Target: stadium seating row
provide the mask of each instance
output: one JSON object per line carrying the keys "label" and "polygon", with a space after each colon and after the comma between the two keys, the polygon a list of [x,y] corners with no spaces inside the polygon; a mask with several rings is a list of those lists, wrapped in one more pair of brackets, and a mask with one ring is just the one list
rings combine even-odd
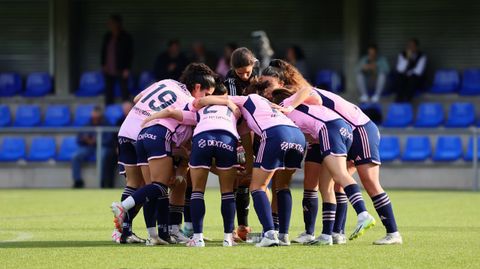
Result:
{"label": "stadium seating row", "polygon": [[[0,162],[14,162],[22,159],[28,161],[39,162],[53,160],[64,162],[71,160],[78,147],[77,141],[75,136],[70,136],[63,139],[57,153],[56,144],[54,137],[34,137],[31,142],[30,149],[27,154],[27,149],[25,139],[21,137],[4,137],[0,146]],[[91,161],[95,161],[95,154],[88,159]]]}
{"label": "stadium seating row", "polygon": [[[473,161],[473,137],[470,138],[467,146],[467,150],[463,153],[462,139],[458,136],[439,136],[436,141],[435,151],[432,155],[432,150],[430,140],[428,136],[410,136],[406,138],[406,142],[402,155],[400,144],[400,139],[395,136],[385,136],[381,138],[380,145],[380,150],[381,160],[385,162],[393,161],[399,159],[403,161],[414,162],[422,162],[431,159],[436,162],[443,162],[456,161],[463,158],[466,161]],[[477,141],[480,143],[480,137]]]}
{"label": "stadium seating row", "polygon": [[[16,110],[15,119],[13,120],[8,105],[0,105],[0,127],[12,126],[17,127],[34,127],[38,126],[47,127],[61,127],[74,126],[79,127],[88,125],[91,117],[91,113],[95,105],[91,104],[85,105],[78,105],[75,110],[75,116],[73,122],[70,110],[69,105],[52,105],[47,107],[45,113],[43,121],[40,106],[36,105],[19,105]],[[114,126],[123,115],[121,104],[114,104],[106,107],[105,112],[105,117],[108,124]]]}
{"label": "stadium seating row", "polygon": [[480,69],[468,69],[464,70],[462,75],[462,79],[460,79],[460,75],[458,71],[453,69],[444,69],[440,70],[437,70],[435,74],[433,84],[430,90],[431,93],[440,94],[444,94],[457,93],[457,92],[461,95],[476,95],[480,94]]}
{"label": "stadium seating row", "polygon": [[[52,78],[49,73],[44,72],[32,73],[27,78],[24,92],[22,80],[19,74],[12,72],[8,73],[0,73],[0,97],[8,97],[20,94],[27,97],[39,97],[44,96],[52,92],[53,88],[53,83]],[[103,93],[105,86],[104,78],[101,72],[86,72],[82,74],[78,90],[76,91],[76,95],[84,97],[93,96],[97,96]],[[135,79],[131,76],[128,83],[128,88],[131,94],[134,95],[148,86],[156,80],[150,72],[146,71],[141,73],[138,79],[138,84],[135,84]],[[120,97],[120,86],[118,82],[115,86],[115,95]]]}
{"label": "stadium seating row", "polygon": [[413,106],[408,103],[393,103],[389,105],[386,117],[383,123],[383,127],[406,127],[412,125],[416,127],[428,128],[429,127],[433,128],[443,125],[450,128],[461,128],[468,127],[475,124],[475,117],[476,113],[474,105],[471,103],[456,102],[451,104],[446,119],[442,104],[438,103],[423,103],[419,105],[415,120],[414,119]]}

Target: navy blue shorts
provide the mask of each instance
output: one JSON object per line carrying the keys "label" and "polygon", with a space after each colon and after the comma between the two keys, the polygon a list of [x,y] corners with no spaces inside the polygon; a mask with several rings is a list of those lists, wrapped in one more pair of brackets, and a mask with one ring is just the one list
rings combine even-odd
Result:
{"label": "navy blue shorts", "polygon": [[192,147],[189,164],[190,168],[204,168],[209,169],[212,165],[212,159],[215,158],[215,164],[218,169],[229,169],[238,166],[237,159],[237,149],[238,139],[229,132],[221,130],[216,130],[214,131],[206,131],[195,135],[192,140]]}
{"label": "navy blue shorts", "polygon": [[167,128],[161,125],[154,125],[149,127],[142,129],[138,136],[136,145],[137,159],[138,159],[137,164],[140,165],[148,165],[148,161],[152,159],[157,159],[172,156],[172,145],[171,139],[172,135],[171,131]]}
{"label": "navy blue shorts", "polygon": [[269,171],[273,171],[279,169],[297,169],[301,168],[301,164],[303,159],[306,147],[306,141],[302,132],[296,127],[281,125],[279,126],[271,127],[262,133],[260,146],[255,160],[254,167]]}
{"label": "navy blue shorts", "polygon": [[371,121],[364,125],[356,128],[353,132],[353,141],[352,146],[348,154],[348,159],[354,161],[355,165],[359,165],[369,163],[381,164],[379,151],[380,135],[379,131],[376,125]]}
{"label": "navy blue shorts", "polygon": [[129,138],[123,137],[118,137],[118,164],[120,164],[124,166],[137,166],[137,160],[136,145],[135,147],[136,141]]}
{"label": "navy blue shorts", "polygon": [[124,165],[120,164],[116,165],[118,166],[118,171],[119,175],[124,175],[126,178],[126,171]]}
{"label": "navy blue shorts", "polygon": [[347,157],[349,151],[351,147],[353,139],[352,130],[351,126],[342,119],[332,121],[328,122],[321,128],[319,134],[319,150],[320,154],[319,159],[321,163],[327,155],[342,156]]}
{"label": "navy blue shorts", "polygon": [[306,162],[322,163],[322,160],[320,152],[320,145],[318,144],[308,144],[307,151],[305,159],[305,163]]}

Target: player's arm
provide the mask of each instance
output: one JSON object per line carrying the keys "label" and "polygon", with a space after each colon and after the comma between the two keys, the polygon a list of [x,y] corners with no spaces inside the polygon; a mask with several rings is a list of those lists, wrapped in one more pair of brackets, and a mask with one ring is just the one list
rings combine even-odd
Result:
{"label": "player's arm", "polygon": [[286,104],[283,104],[286,106],[284,107],[274,104],[272,104],[272,107],[286,114],[290,113],[292,111],[298,106],[303,103],[310,105],[322,105],[322,101],[320,97],[309,87],[303,87],[293,95],[289,98],[291,101]]}
{"label": "player's arm", "polygon": [[133,101],[135,104],[142,98],[143,94],[143,92],[142,92],[138,94],[134,97]]}
{"label": "player's arm", "polygon": [[197,109],[210,105],[224,105],[229,107],[234,113],[239,113],[234,111],[239,111],[238,105],[240,105],[239,103],[235,103],[232,99],[227,96],[207,96],[199,99],[197,99],[193,102],[193,106]]}
{"label": "player's arm", "polygon": [[183,120],[183,115],[182,111],[169,108],[167,108],[165,109],[160,111],[153,114],[148,117],[143,121],[142,126],[143,127],[149,122],[156,119],[168,118],[172,118],[180,122],[184,121]]}

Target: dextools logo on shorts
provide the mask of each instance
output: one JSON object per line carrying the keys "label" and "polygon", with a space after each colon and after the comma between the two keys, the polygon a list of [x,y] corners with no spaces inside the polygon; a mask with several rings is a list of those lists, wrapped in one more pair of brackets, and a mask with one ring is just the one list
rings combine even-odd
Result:
{"label": "dextools logo on shorts", "polygon": [[144,134],[140,134],[138,137],[138,140],[142,140],[147,139],[156,140],[157,136],[153,134],[145,133]]}
{"label": "dextools logo on shorts", "polygon": [[288,151],[286,150],[292,149],[296,150],[302,153],[304,152],[304,149],[302,145],[301,144],[285,142],[282,142],[281,146],[281,150],[284,151]]}
{"label": "dextools logo on shorts", "polygon": [[214,147],[225,149],[229,151],[233,152],[234,150],[233,146],[227,144],[221,141],[213,140],[208,140],[200,139],[198,142],[199,149],[200,148],[204,148],[205,146]]}
{"label": "dextools logo on shorts", "polygon": [[198,142],[198,147],[200,148],[204,148],[206,145],[206,140],[202,139],[201,138]]}
{"label": "dextools logo on shorts", "polygon": [[340,134],[344,137],[349,138],[347,139],[353,140],[353,134],[348,131],[345,127],[342,127],[340,130]]}

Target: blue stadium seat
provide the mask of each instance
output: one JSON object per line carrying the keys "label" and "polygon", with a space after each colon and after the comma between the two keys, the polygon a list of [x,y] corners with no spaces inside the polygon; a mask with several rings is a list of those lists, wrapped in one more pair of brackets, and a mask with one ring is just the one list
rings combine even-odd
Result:
{"label": "blue stadium seat", "polygon": [[[135,81],[133,77],[134,76],[130,76],[128,80],[128,84],[127,86],[128,90],[131,95],[135,95],[138,93],[138,89],[136,88]],[[120,97],[121,95],[120,82],[118,81],[115,83],[114,90],[115,97]]]}
{"label": "blue stadium seat", "polygon": [[96,96],[102,93],[103,93],[105,86],[104,78],[102,73],[100,72],[86,72],[82,74],[79,87],[76,93],[77,96],[87,97],[90,96]]}
{"label": "blue stadium seat", "polygon": [[475,109],[473,103],[452,103],[449,110],[448,117],[446,124],[446,127],[456,128],[467,127],[475,123]]}
{"label": "blue stadium seat", "polygon": [[0,127],[4,127],[10,125],[11,123],[11,115],[9,107],[6,105],[0,105]]}
{"label": "blue stadium seat", "polygon": [[[469,140],[467,147],[467,149],[464,155],[464,160],[468,161],[472,161],[473,159],[474,148],[473,145],[473,137],[470,137]],[[477,159],[480,160],[480,137],[478,137],[477,140],[477,146],[478,144],[477,153]]]}
{"label": "blue stadium seat", "polygon": [[91,119],[91,114],[93,110],[94,106],[93,104],[89,104],[85,105],[78,105],[75,111],[75,116],[73,124],[75,126],[80,126],[78,127],[90,125],[89,124]]}
{"label": "blue stadium seat", "polygon": [[5,162],[12,162],[17,161],[20,159],[25,159],[26,155],[26,146],[24,138],[20,137],[4,137],[2,142],[0,145],[0,161]]}
{"label": "blue stadium seat", "polygon": [[410,137],[407,137],[406,144],[402,158],[403,161],[410,161],[415,162],[415,161],[419,162],[427,160],[431,155],[431,149],[430,140],[428,136],[414,136]]}
{"label": "blue stadium seat", "polygon": [[144,71],[140,74],[138,82],[138,92],[140,92],[142,91],[148,87],[156,81],[154,76],[153,75],[150,71]]}
{"label": "blue stadium seat", "polygon": [[77,139],[74,135],[69,137],[65,137],[62,141],[57,155],[56,160],[61,161],[71,161],[72,158],[74,154],[77,150],[78,148]]}
{"label": "blue stadium seat", "polygon": [[118,120],[123,117],[123,114],[122,105],[118,104],[114,104],[106,107],[105,112],[105,117],[109,124],[113,126],[115,126],[116,125]]}
{"label": "blue stadium seat", "polygon": [[444,119],[444,113],[442,105],[439,103],[424,103],[419,106],[415,123],[416,128],[417,127],[437,127],[441,125],[443,123]]}
{"label": "blue stadium seat", "polygon": [[463,71],[462,85],[459,93],[462,95],[476,95],[480,94],[480,69],[467,69]]}
{"label": "blue stadium seat", "polygon": [[379,149],[380,153],[380,158],[382,162],[385,161],[392,161],[400,157],[400,142],[398,137],[392,136],[385,136],[381,137]]}
{"label": "blue stadium seat", "polygon": [[43,125],[45,126],[52,127],[60,127],[69,125],[71,120],[70,111],[68,106],[66,105],[54,105],[47,107],[47,108]]}
{"label": "blue stadium seat", "polygon": [[430,90],[431,93],[445,94],[449,93],[453,93],[457,91],[459,87],[460,83],[460,77],[458,71],[451,69],[445,69],[441,70],[436,71],[434,79],[433,84]]}
{"label": "blue stadium seat", "polygon": [[386,118],[383,124],[384,127],[405,127],[411,124],[413,120],[413,109],[411,104],[407,103],[393,103],[389,105],[389,106]]}
{"label": "blue stadium seat", "polygon": [[17,108],[15,116],[14,126],[19,127],[30,127],[37,126],[40,124],[41,120],[41,114],[40,107],[36,105],[19,105]]}
{"label": "blue stadium seat", "polygon": [[50,75],[48,73],[44,72],[39,72],[37,73],[33,73],[28,76],[26,84],[26,88],[24,94],[24,96],[31,97],[39,97],[44,96],[52,91],[52,79]]}
{"label": "blue stadium seat", "polygon": [[340,75],[336,72],[331,70],[319,70],[316,75],[315,80],[315,85],[322,88],[325,87],[325,89],[334,92],[340,92],[342,87],[341,83],[341,79]]}
{"label": "blue stadium seat", "polygon": [[27,158],[28,161],[47,161],[55,158],[56,150],[56,146],[55,139],[52,137],[34,137],[31,142],[30,146],[30,150],[28,155]]}
{"label": "blue stadium seat", "polygon": [[22,90],[22,82],[19,74],[11,72],[9,73],[0,73],[0,96],[5,97],[13,96],[19,94]]}
{"label": "blue stadium seat", "polygon": [[462,146],[462,139],[458,136],[439,136],[437,140],[436,146],[436,150],[434,154],[432,159],[435,161],[441,161],[439,162],[448,161],[455,161],[461,158],[463,153]]}

